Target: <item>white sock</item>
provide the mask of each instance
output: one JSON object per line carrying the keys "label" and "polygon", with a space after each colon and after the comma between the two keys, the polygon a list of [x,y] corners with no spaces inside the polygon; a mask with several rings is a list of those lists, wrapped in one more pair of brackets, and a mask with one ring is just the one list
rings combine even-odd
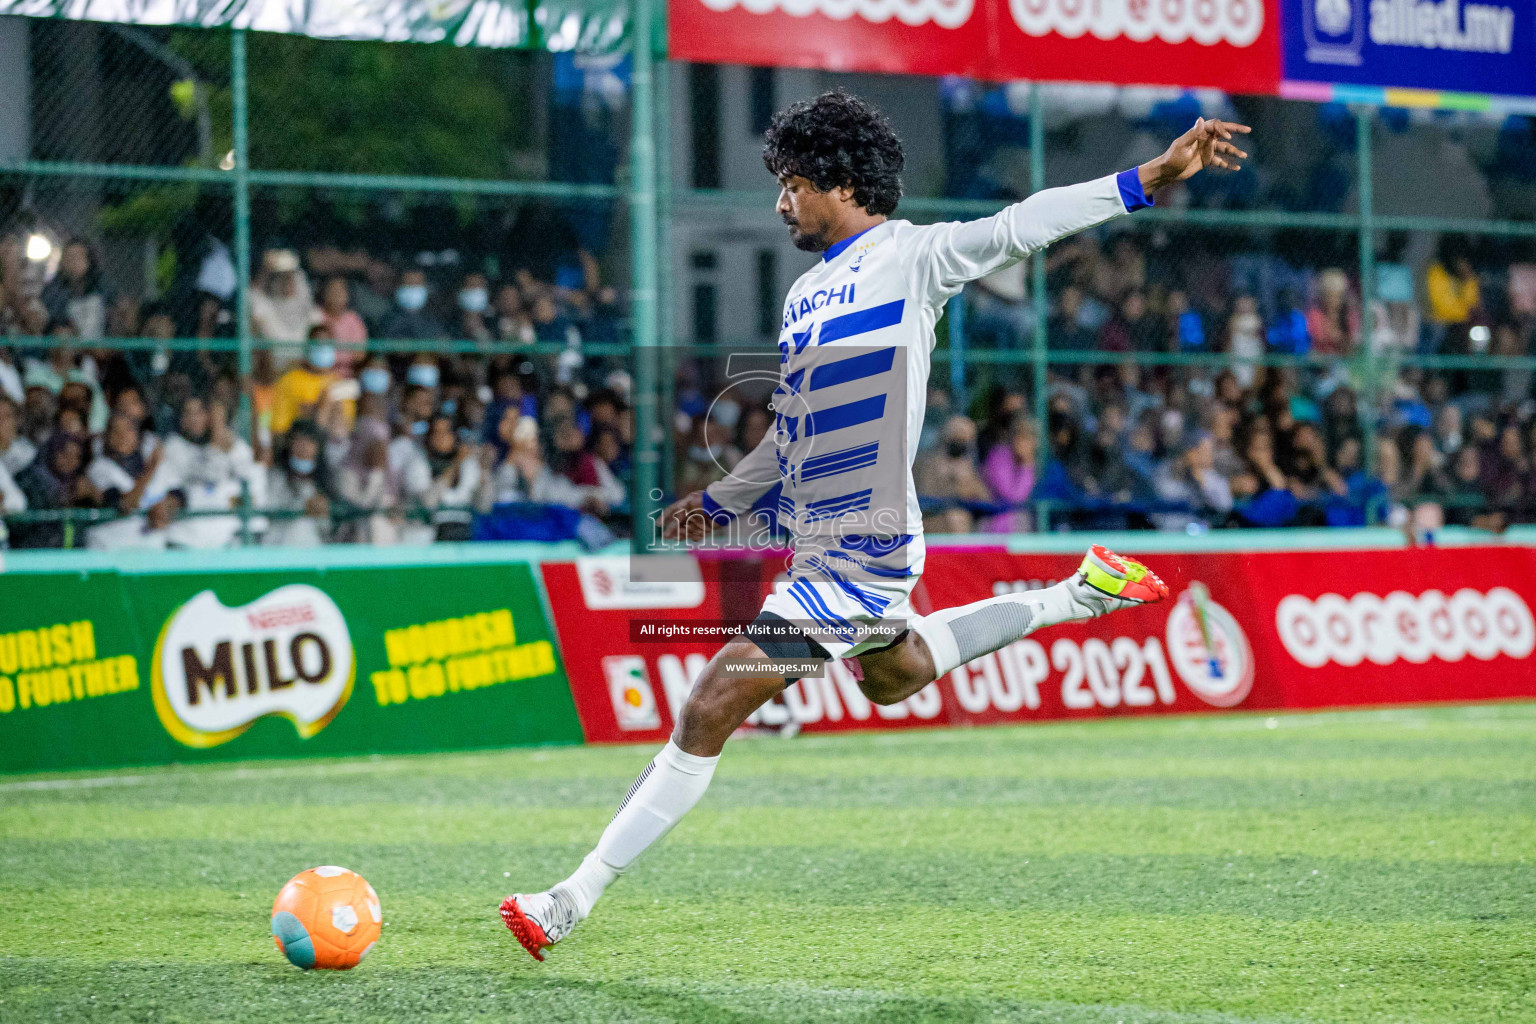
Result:
{"label": "white sock", "polygon": [[1092,618],[1104,610],[1085,603],[1069,578],[1044,589],[1009,594],[938,611],[913,621],[910,628],[924,640],[934,661],[937,679],[976,658],[1005,646],[1041,628],[1066,622]]}
{"label": "white sock", "polygon": [[650,846],[663,837],[700,799],[708,787],[719,758],[691,755],[669,741],[640,775],[592,851],[573,874],[561,884],[575,897],[580,918],[586,917],[605,889]]}

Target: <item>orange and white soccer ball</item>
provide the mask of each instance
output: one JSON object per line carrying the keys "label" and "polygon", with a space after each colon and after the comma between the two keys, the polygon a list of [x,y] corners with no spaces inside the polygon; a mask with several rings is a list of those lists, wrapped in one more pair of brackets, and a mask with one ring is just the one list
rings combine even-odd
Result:
{"label": "orange and white soccer ball", "polygon": [[273,905],[271,927],[277,946],[290,962],[301,968],[347,970],[357,965],[379,939],[382,917],[380,901],[372,886],[354,872],[337,866],[321,866],[299,873],[282,888]]}

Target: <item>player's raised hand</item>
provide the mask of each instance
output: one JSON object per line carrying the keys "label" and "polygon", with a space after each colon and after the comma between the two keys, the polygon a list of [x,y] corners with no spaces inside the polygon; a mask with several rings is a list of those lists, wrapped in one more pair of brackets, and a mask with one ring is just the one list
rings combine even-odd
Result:
{"label": "player's raised hand", "polygon": [[1251,133],[1250,126],[1220,120],[1199,118],[1191,129],[1175,140],[1162,155],[1138,168],[1143,187],[1150,190],[1188,179],[1205,168],[1217,168],[1234,171],[1241,168],[1241,161],[1249,155],[1233,142],[1234,135]]}

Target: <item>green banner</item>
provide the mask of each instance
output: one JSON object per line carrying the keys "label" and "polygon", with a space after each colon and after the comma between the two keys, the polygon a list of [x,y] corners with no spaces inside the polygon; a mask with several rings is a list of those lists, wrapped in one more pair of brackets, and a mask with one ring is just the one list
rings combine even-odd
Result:
{"label": "green banner", "polygon": [[546,49],[553,51],[607,52],[619,49],[627,36],[627,7],[617,0],[406,0],[315,0],[299,4],[284,0],[173,0],[0,0],[0,14],[146,25],[181,25],[197,27],[227,27],[304,35],[317,38],[403,42],[448,43],[461,46]]}
{"label": "green banner", "polygon": [[529,566],[510,564],[298,571],[124,575],[117,573],[0,575],[0,771],[44,770],[280,756],[440,750],[581,740],[581,733],[561,661]]}

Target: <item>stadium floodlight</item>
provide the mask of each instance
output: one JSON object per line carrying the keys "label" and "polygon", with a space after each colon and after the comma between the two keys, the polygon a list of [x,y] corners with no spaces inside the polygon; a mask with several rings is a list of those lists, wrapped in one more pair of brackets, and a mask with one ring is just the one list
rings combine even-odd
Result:
{"label": "stadium floodlight", "polygon": [[34,232],[28,236],[25,250],[27,259],[33,262],[45,262],[52,256],[54,248],[52,241],[44,234],[40,232]]}

